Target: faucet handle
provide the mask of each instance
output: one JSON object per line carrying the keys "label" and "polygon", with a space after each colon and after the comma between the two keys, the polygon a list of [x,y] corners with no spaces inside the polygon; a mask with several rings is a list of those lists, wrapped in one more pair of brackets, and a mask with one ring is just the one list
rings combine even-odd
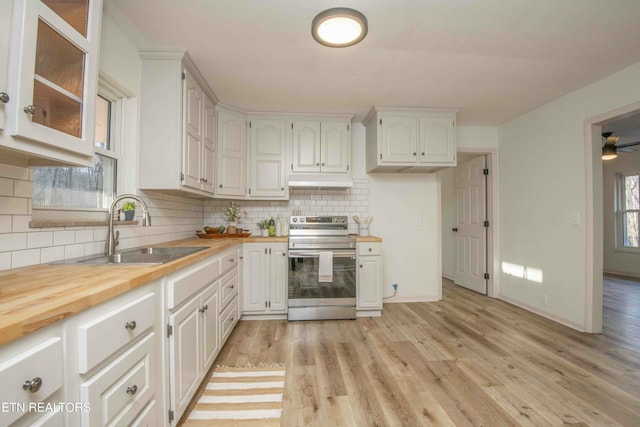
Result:
{"label": "faucet handle", "polygon": [[114,234],[114,246],[118,246],[119,244],[119,230],[116,230]]}

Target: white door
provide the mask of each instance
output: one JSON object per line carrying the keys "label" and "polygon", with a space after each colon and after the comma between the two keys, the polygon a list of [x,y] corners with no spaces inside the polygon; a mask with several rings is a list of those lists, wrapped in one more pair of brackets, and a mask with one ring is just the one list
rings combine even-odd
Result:
{"label": "white door", "polygon": [[385,115],[380,117],[379,121],[381,144],[381,154],[380,163],[417,163],[417,121],[415,116],[408,117],[401,115]]}
{"label": "white door", "polygon": [[191,73],[188,69],[184,69],[185,76],[184,85],[184,131],[183,154],[183,164],[184,178],[183,185],[198,189],[200,190],[203,176],[201,172],[201,164],[202,146],[203,140],[202,136],[203,126],[202,122],[203,114],[203,99],[204,93]]}
{"label": "white door", "polygon": [[270,250],[270,302],[269,306],[271,312],[280,311],[287,311],[287,283],[288,267],[287,244],[282,244],[280,245],[273,245]]}
{"label": "white door", "polygon": [[267,299],[265,286],[265,282],[269,279],[266,274],[267,245],[263,244],[243,244],[244,263],[243,286],[244,302],[243,307],[245,312],[265,312]]}
{"label": "white door", "polygon": [[244,196],[246,185],[246,131],[245,118],[240,114],[222,109],[217,112],[216,166],[215,170],[216,178],[216,195],[221,196]]}
{"label": "white door", "polygon": [[286,172],[285,168],[286,154],[286,140],[287,124],[285,120],[252,119],[250,123],[250,138],[249,136],[251,166],[250,173],[251,174],[249,191],[251,196],[259,197],[286,197]]}
{"label": "white door", "polygon": [[483,294],[487,294],[486,263],[486,255],[487,229],[485,225],[486,215],[486,178],[484,174],[485,164],[485,157],[481,156],[459,165],[456,169],[456,192],[457,210],[456,241],[456,266],[454,276],[454,283]]}
{"label": "white door", "polygon": [[419,132],[420,144],[419,161],[423,163],[450,164],[454,164],[456,154],[455,147],[454,124],[453,120],[448,118],[441,118],[421,117],[419,120]]}
{"label": "white door", "polygon": [[320,172],[320,159],[321,129],[319,121],[307,121],[295,120],[293,123],[293,155],[292,172]]}
{"label": "white door", "polygon": [[202,333],[201,343],[202,357],[202,372],[206,372],[211,364],[219,349],[218,322],[218,318],[219,282],[216,282],[203,293],[201,312],[202,324],[201,334]]}

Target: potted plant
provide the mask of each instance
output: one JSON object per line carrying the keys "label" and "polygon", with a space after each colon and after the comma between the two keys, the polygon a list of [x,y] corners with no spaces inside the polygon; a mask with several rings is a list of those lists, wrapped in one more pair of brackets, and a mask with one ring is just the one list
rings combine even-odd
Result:
{"label": "potted plant", "polygon": [[245,211],[241,211],[232,200],[227,208],[222,210],[222,214],[228,222],[227,233],[232,234],[237,232],[236,223],[244,216],[249,214]]}
{"label": "potted plant", "polygon": [[269,235],[269,221],[265,219],[258,223],[259,228],[261,229],[261,233],[262,237],[268,237]]}
{"label": "potted plant", "polygon": [[135,202],[131,201],[127,201],[123,203],[122,208],[124,212],[125,217],[125,221],[133,221],[135,214],[136,205]]}

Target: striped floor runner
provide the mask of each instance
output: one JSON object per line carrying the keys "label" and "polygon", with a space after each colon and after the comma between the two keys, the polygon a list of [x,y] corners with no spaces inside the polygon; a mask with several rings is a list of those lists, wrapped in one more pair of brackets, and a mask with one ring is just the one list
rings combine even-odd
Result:
{"label": "striped floor runner", "polygon": [[282,398],[284,389],[285,371],[283,366],[247,367],[243,368],[223,367],[217,367],[214,371],[205,390],[187,419],[183,426],[224,426],[237,427],[262,426],[266,427],[279,426],[282,407]]}

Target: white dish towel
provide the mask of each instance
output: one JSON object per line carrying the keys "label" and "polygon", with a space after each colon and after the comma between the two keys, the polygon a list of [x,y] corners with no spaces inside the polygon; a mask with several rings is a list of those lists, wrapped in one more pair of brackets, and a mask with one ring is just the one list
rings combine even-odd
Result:
{"label": "white dish towel", "polygon": [[319,259],[318,282],[333,282],[333,252],[329,251],[324,251],[319,253]]}

